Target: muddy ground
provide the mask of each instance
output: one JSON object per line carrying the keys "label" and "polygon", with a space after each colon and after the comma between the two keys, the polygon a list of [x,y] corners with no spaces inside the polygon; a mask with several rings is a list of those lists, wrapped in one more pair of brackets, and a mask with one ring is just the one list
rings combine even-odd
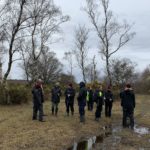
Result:
{"label": "muddy ground", "polygon": [[95,107],[93,112],[88,112],[86,109],[86,120],[85,124],[79,123],[79,118],[77,104],[75,104],[75,112],[74,116],[66,116],[65,111],[65,104],[63,98],[59,106],[59,113],[57,117],[51,115],[50,109],[51,105],[49,101],[44,102],[44,112],[48,115],[44,117],[47,122],[32,121],[32,103],[24,105],[18,106],[0,106],[0,149],[3,150],[57,150],[78,149],[85,150],[83,149],[104,150],[150,150],[150,136],[149,132],[150,124],[150,96],[142,95],[137,95],[137,103],[135,113],[135,119],[136,127],[135,131],[128,129],[122,129],[121,125],[122,111],[120,106],[120,102],[115,102],[113,108],[113,113],[111,119],[105,117],[103,112],[101,120],[96,123],[94,119]]}

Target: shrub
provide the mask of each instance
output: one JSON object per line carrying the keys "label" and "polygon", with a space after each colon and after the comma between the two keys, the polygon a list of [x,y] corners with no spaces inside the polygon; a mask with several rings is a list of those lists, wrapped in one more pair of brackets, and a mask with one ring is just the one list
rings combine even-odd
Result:
{"label": "shrub", "polygon": [[7,102],[6,90],[4,89],[2,85],[0,85],[0,104],[6,104]]}
{"label": "shrub", "polygon": [[30,97],[29,97],[31,92],[29,92],[28,88],[24,87],[26,86],[18,85],[12,85],[14,86],[10,85],[8,89],[3,88],[3,86],[0,86],[1,93],[0,94],[0,104],[16,104],[27,103],[29,101]]}
{"label": "shrub", "polygon": [[29,99],[29,93],[27,89],[25,87],[21,86],[16,86],[18,87],[11,87],[9,90],[10,103],[12,104],[16,104],[27,103]]}

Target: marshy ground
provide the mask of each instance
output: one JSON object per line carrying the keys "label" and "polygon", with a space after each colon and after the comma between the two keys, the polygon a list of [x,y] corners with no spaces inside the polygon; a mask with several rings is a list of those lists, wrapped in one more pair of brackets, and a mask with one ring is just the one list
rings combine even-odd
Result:
{"label": "marshy ground", "polygon": [[[93,112],[86,111],[86,120],[85,124],[79,123],[79,117],[77,104],[75,104],[75,112],[74,116],[66,116],[65,111],[65,104],[63,98],[59,106],[59,112],[57,117],[51,115],[51,104],[49,100],[44,103],[44,111],[47,116],[43,117],[47,122],[32,121],[32,103],[16,106],[0,106],[0,149],[3,150],[67,150],[68,148],[81,149],[81,150],[88,149],[88,146],[94,150],[144,150],[149,150],[150,148],[150,96],[144,95],[137,95],[135,114],[135,120],[136,128],[133,132],[131,129],[122,129],[121,124],[122,116],[122,112],[119,101],[114,102],[112,113],[112,119],[105,118],[103,109],[102,117],[99,122],[95,122],[94,118],[95,108]],[[76,145],[81,143],[82,148]],[[88,141],[92,141],[92,143],[86,142]]]}

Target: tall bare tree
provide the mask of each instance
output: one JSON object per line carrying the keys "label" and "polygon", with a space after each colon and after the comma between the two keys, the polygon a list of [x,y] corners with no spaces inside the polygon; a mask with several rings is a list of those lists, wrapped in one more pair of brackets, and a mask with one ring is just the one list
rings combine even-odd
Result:
{"label": "tall bare tree", "polygon": [[86,74],[87,60],[88,48],[87,43],[89,36],[89,29],[86,28],[84,24],[84,26],[79,25],[79,26],[75,31],[75,50],[73,51],[77,61],[78,65],[81,70],[84,82],[86,83]]}
{"label": "tall bare tree", "polygon": [[69,68],[69,74],[72,78],[73,76],[72,81],[71,79],[72,83],[74,81],[73,77],[74,78],[73,75],[73,52],[71,51],[67,51],[69,52],[65,52],[64,55],[64,59],[68,62]]}
{"label": "tall bare tree", "polygon": [[132,25],[130,25],[125,22],[122,23],[118,22],[113,13],[110,9],[109,11],[109,0],[86,0],[87,8],[86,6],[85,11],[89,17],[94,28],[97,34],[99,39],[100,51],[100,52],[105,60],[106,64],[107,75],[109,80],[109,84],[112,84],[112,82],[110,70],[110,59],[113,54],[117,52],[117,51],[131,40],[135,34],[134,32],[130,32]]}
{"label": "tall bare tree", "polygon": [[[4,6],[2,10],[0,21],[0,26],[5,36],[5,43],[9,57],[8,62],[8,66],[4,75],[3,82],[5,83],[11,70],[13,62],[15,61],[14,55],[19,52],[22,46],[20,45],[23,43],[28,43],[26,51],[29,47],[32,51],[32,56],[34,60],[38,59],[42,51],[43,47],[44,47],[48,44],[48,40],[51,35],[55,33],[60,29],[59,26],[62,23],[68,20],[68,16],[63,16],[61,10],[54,5],[53,0],[7,0],[5,1],[4,2]],[[41,38],[37,38],[37,36],[39,37]]]}
{"label": "tall bare tree", "polygon": [[18,39],[19,31],[25,26],[25,22],[28,18],[24,15],[24,12],[27,0],[22,0],[18,1],[14,0],[6,0],[4,3],[4,7],[2,16],[1,17],[0,23],[3,25],[4,23],[5,25],[1,27],[4,32],[5,36],[5,41],[7,45],[7,50],[9,55],[8,62],[8,66],[6,71],[4,75],[3,82],[5,83],[10,72],[12,65],[12,64],[14,61],[13,57],[14,55],[18,50],[17,39]]}
{"label": "tall bare tree", "polygon": [[87,77],[92,84],[92,82],[95,83],[98,79],[98,72],[96,67],[97,63],[95,57],[96,59],[95,54],[92,59],[90,64],[86,67],[87,75]]}
{"label": "tall bare tree", "polygon": [[[30,11],[30,16],[32,16],[28,23],[30,26],[30,24],[34,25],[30,27],[27,32],[28,32],[29,35],[31,35],[28,39],[24,41],[22,46],[21,44],[22,53],[22,57],[25,59],[23,60],[28,59],[28,61],[25,61],[24,66],[25,71],[26,73],[26,77],[28,77],[28,71],[27,67],[31,65],[35,65],[37,64],[39,60],[38,60],[42,53],[44,54],[51,48],[46,48],[51,44],[57,40],[53,38],[55,34],[56,34],[60,33],[61,29],[60,30],[60,25],[65,22],[69,20],[69,16],[64,16],[59,8],[54,5],[53,1],[47,0],[32,0],[35,2],[31,5],[30,6],[30,10],[34,10],[31,12]],[[34,67],[35,77],[34,76],[35,80],[37,78],[37,74],[41,72],[38,71],[38,68]],[[28,63],[33,62],[30,64]]]}

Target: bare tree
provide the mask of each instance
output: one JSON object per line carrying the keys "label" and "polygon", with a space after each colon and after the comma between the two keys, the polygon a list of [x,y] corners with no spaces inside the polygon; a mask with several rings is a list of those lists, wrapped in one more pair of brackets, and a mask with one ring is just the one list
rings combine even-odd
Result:
{"label": "bare tree", "polygon": [[94,55],[91,61],[91,62],[86,68],[87,72],[86,70],[87,74],[87,77],[92,84],[92,82],[95,83],[97,81],[98,77],[98,72],[96,66],[97,64],[95,58],[96,58],[95,55]]}
{"label": "bare tree", "polygon": [[[9,53],[8,66],[6,72],[4,75],[3,82],[5,83],[10,72],[12,65],[12,64],[14,61],[13,57],[16,52],[18,51],[17,42],[17,37],[19,32],[25,24],[25,22],[27,19],[24,15],[24,11],[27,0],[22,0],[18,1],[14,0],[6,0],[4,6],[6,7],[3,10],[4,13],[2,14],[0,22],[1,24],[5,24],[2,28],[3,32],[4,30],[5,37],[5,41],[8,46],[7,47],[8,55]],[[4,19],[5,18],[7,19]]]}
{"label": "bare tree", "polygon": [[62,70],[62,65],[56,57],[56,55],[55,53],[48,50],[48,48],[47,46],[47,50],[43,51],[37,61],[34,61],[31,57],[27,59],[25,59],[25,61],[21,66],[24,71],[26,78],[28,77],[28,80],[31,81],[31,82],[40,77],[44,82],[44,83],[55,82],[59,77]]}
{"label": "bare tree", "polygon": [[[26,73],[26,77],[28,77],[29,73],[27,67],[33,65],[37,65],[39,57],[46,52],[49,52],[46,50],[49,50],[48,46],[54,42],[58,42],[57,41],[54,37],[54,35],[60,33],[61,29],[60,30],[60,25],[65,22],[69,20],[69,16],[64,16],[61,11],[60,8],[56,7],[53,3],[53,1],[45,0],[33,0],[34,2],[30,7],[30,9],[34,11],[30,12],[30,16],[32,16],[28,23],[30,26],[30,24],[34,25],[32,26],[27,30],[29,36],[30,34],[31,36],[21,44],[21,48],[22,50],[21,55],[22,53],[22,58],[26,59],[29,61],[24,61],[24,68]],[[34,67],[32,68],[36,69],[34,71],[35,75],[34,77],[36,80],[37,76],[35,76],[39,73],[38,68]],[[33,77],[32,78],[34,81]],[[31,65],[30,63],[31,61]]]}
{"label": "bare tree", "polygon": [[[5,83],[10,72],[13,62],[17,60],[15,58],[14,60],[14,55],[19,52],[22,46],[20,45],[23,43],[28,43],[27,47],[28,47],[26,50],[30,48],[32,51],[32,56],[34,60],[38,59],[42,51],[43,47],[45,47],[49,38],[52,34],[57,32],[60,28],[59,27],[60,24],[68,20],[68,16],[63,16],[61,10],[55,6],[52,0],[6,0],[3,9],[3,13],[1,13],[0,27],[2,27],[2,31],[4,32],[5,38],[5,45],[7,45],[7,51],[9,56],[8,63],[8,67],[5,74],[4,75],[3,82]],[[22,50],[25,47],[23,46]]]}
{"label": "bare tree", "polygon": [[89,35],[89,29],[88,29],[84,26],[86,25],[82,26],[78,25],[80,26],[75,30],[75,50],[73,51],[77,61],[78,65],[82,72],[84,82],[86,83],[86,71],[87,61],[86,63],[87,59],[87,55],[88,51],[87,42]]}
{"label": "bare tree", "polygon": [[69,20],[69,16],[63,16],[61,11],[60,8],[59,8],[54,5],[52,0],[32,0],[35,2],[30,6],[31,8],[29,9],[33,10],[31,13],[32,19],[30,23],[29,21],[29,24],[33,24],[33,27],[29,29],[29,33],[31,34],[31,46],[33,58],[33,59],[37,60],[40,55],[41,54],[44,47],[49,45],[49,44],[54,41],[51,41],[53,36],[52,35],[60,32],[60,25],[65,22]]}
{"label": "bare tree", "polygon": [[128,82],[130,83],[134,82],[134,79],[136,76],[135,68],[136,64],[129,59],[125,58],[121,59],[113,59],[111,62],[111,66],[110,71],[112,75],[113,82],[118,85],[123,85]]}
{"label": "bare tree", "polygon": [[[87,6],[85,9],[85,10],[88,15],[90,19],[92,24],[94,27],[99,39],[100,51],[100,52],[105,60],[106,61],[106,65],[107,75],[109,80],[109,84],[113,83],[112,82],[110,70],[110,57],[131,40],[135,34],[134,32],[130,32],[132,26],[124,22],[122,24],[118,22],[113,13],[109,9],[109,0],[94,0],[96,1],[90,0],[86,0]],[[99,11],[102,10],[102,12]]]}
{"label": "bare tree", "polygon": [[[67,52],[64,53],[64,58],[67,62],[68,60],[69,70],[69,74],[72,78],[73,76],[73,52],[71,51],[69,51]],[[73,80],[73,77],[71,81],[73,82],[74,78]]]}

